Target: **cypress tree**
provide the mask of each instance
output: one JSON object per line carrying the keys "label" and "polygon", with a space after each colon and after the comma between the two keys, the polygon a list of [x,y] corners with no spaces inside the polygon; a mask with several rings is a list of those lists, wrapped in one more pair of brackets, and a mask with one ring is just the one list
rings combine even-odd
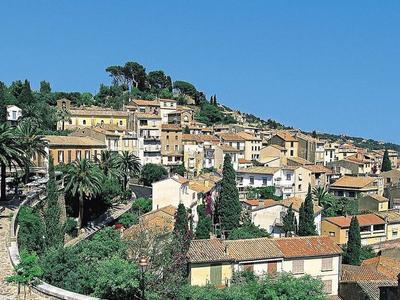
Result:
{"label": "cypress tree", "polygon": [[347,246],[345,256],[345,262],[352,265],[360,265],[361,263],[361,242],[360,229],[358,221],[356,216],[353,216],[351,220],[349,231],[348,238]]}
{"label": "cypress tree", "polygon": [[308,192],[304,202],[304,226],[305,232],[304,230],[304,235],[308,236],[310,235],[314,235],[318,232],[316,232],[316,227],[314,221],[314,206],[313,202],[312,197],[311,185],[309,184],[308,188]]}
{"label": "cypress tree", "polygon": [[305,236],[305,226],[304,222],[305,218],[305,214],[304,203],[301,203],[299,210],[299,220],[297,234],[300,236]]}
{"label": "cypress tree", "polygon": [[56,247],[62,245],[64,241],[64,232],[63,225],[61,222],[61,210],[58,199],[59,195],[55,175],[53,161],[53,159],[50,155],[49,160],[49,179],[47,185],[47,197],[45,205],[43,209],[43,215],[45,231],[45,241],[46,247]]}
{"label": "cypress tree", "polygon": [[33,96],[29,81],[27,80],[25,80],[22,87],[22,90],[18,97],[18,103],[19,103],[24,107],[28,106],[29,105],[33,105],[35,101],[35,100]]}
{"label": "cypress tree", "polygon": [[292,204],[291,203],[285,215],[283,218],[283,228],[286,237],[292,235],[292,233],[296,231],[295,224],[295,216],[292,208]]}
{"label": "cypress tree", "polygon": [[198,218],[199,217],[198,223],[196,228],[195,235],[196,239],[209,239],[210,237],[210,232],[212,228],[212,221],[210,216],[206,214],[206,208],[204,204],[202,204],[197,207]]}
{"label": "cypress tree", "polygon": [[392,170],[392,167],[391,162],[389,158],[388,150],[386,149],[384,153],[382,162],[381,171],[384,172]]}
{"label": "cypress tree", "polygon": [[181,203],[178,206],[175,217],[174,233],[176,237],[180,239],[184,238],[187,234],[189,230],[188,223],[187,215],[185,206]]}
{"label": "cypress tree", "polygon": [[236,174],[233,168],[230,155],[226,155],[224,159],[223,168],[223,178],[221,181],[221,190],[218,201],[217,206],[217,222],[220,221],[221,229],[229,231],[238,228],[241,214],[241,205],[239,199],[239,195],[238,190],[236,186]]}

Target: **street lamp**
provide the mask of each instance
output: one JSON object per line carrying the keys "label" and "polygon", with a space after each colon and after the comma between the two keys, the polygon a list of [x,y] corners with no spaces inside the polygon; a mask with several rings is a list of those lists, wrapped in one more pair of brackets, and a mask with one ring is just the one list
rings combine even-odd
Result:
{"label": "street lamp", "polygon": [[141,274],[141,299],[144,300],[145,300],[145,277],[144,277],[146,269],[148,265],[148,260],[146,257],[142,256],[139,260],[138,264],[140,268]]}

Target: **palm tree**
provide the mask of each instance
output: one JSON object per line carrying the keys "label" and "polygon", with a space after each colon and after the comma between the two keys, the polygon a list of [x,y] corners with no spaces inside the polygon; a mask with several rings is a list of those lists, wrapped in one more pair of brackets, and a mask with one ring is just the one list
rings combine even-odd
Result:
{"label": "palm tree", "polygon": [[140,162],[137,156],[136,156],[128,151],[124,151],[118,155],[117,158],[117,164],[122,174],[123,178],[123,190],[126,191],[126,188],[128,179],[128,175],[134,176],[138,176],[140,172],[141,166]]}
{"label": "palm tree", "polygon": [[83,159],[81,160],[72,162],[70,167],[67,172],[66,181],[66,191],[70,192],[74,197],[79,195],[79,212],[78,227],[81,228],[83,219],[84,207],[84,200],[92,198],[95,195],[101,192],[102,182],[102,175],[98,168],[87,159]]}
{"label": "palm tree", "polygon": [[47,156],[46,149],[48,143],[41,134],[40,136],[38,133],[37,127],[32,125],[29,121],[22,121],[16,129],[16,136],[20,145],[24,152],[25,181],[26,183],[29,179],[30,171],[30,167],[32,164],[31,159],[35,153],[38,155],[45,157]]}
{"label": "palm tree", "polygon": [[0,124],[0,157],[1,185],[0,191],[1,195],[1,201],[6,201],[6,167],[12,168],[10,167],[17,165],[22,167],[24,164],[24,152],[20,145],[15,137],[14,129],[4,122],[3,124]]}
{"label": "palm tree", "polygon": [[317,200],[319,206],[324,202],[329,194],[328,193],[325,189],[325,188],[320,186],[318,187],[314,187],[312,192],[315,200]]}
{"label": "palm tree", "polygon": [[116,153],[109,150],[101,151],[101,155],[99,163],[99,167],[103,172],[106,177],[119,177],[120,175],[118,168],[117,161],[117,157]]}
{"label": "palm tree", "polygon": [[62,129],[64,132],[65,128],[65,122],[66,122],[70,121],[71,117],[71,113],[70,112],[67,108],[63,107],[62,108],[57,110],[56,115],[57,120],[62,122]]}

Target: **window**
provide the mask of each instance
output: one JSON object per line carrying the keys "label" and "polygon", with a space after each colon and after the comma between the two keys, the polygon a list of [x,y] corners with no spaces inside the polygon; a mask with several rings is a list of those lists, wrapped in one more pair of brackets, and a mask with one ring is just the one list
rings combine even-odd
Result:
{"label": "window", "polygon": [[333,268],[333,258],[331,257],[329,258],[324,258],[320,261],[322,261],[321,271],[331,271]]}
{"label": "window", "polygon": [[70,120],[68,121],[71,126],[72,124],[72,119],[68,119]]}
{"label": "window", "polygon": [[64,151],[58,151],[58,161],[59,163],[63,163],[64,161]]}
{"label": "window", "polygon": [[166,135],[166,139],[169,140],[169,135]]}
{"label": "window", "polygon": [[376,231],[383,231],[385,228],[385,224],[379,224],[377,225],[373,225],[373,230]]}
{"label": "window", "polygon": [[329,232],[329,236],[331,237],[335,237],[335,232]]}
{"label": "window", "polygon": [[175,145],[175,151],[178,151],[179,150],[179,146],[177,145]]}
{"label": "window", "polygon": [[263,177],[262,179],[263,181],[263,185],[267,185],[268,183],[268,178],[267,177]]}
{"label": "window", "polygon": [[324,280],[322,281],[324,285],[324,293],[329,294],[333,293],[332,292],[332,280]]}
{"label": "window", "polygon": [[129,145],[129,140],[125,140],[124,143],[125,141],[125,147],[128,147]]}
{"label": "window", "polygon": [[390,183],[391,181],[390,177],[389,179],[388,177],[386,180],[387,183]]}
{"label": "window", "polygon": [[291,142],[290,145],[290,147],[294,147],[294,142]]}
{"label": "window", "polygon": [[123,124],[123,121],[121,119],[119,122],[120,126],[124,125]]}
{"label": "window", "polygon": [[96,161],[96,163],[98,159],[97,158],[97,151],[95,148],[94,153],[94,161]]}
{"label": "window", "polygon": [[268,262],[267,270],[268,274],[273,274],[277,272],[277,262]]}
{"label": "window", "polygon": [[172,159],[173,157],[172,156],[168,156],[168,162],[172,162],[173,160]]}
{"label": "window", "polygon": [[252,175],[249,179],[250,181],[250,185],[254,185],[254,178]]}
{"label": "window", "polygon": [[397,229],[393,229],[395,230],[392,230],[392,238],[396,238],[398,236],[398,232]]}
{"label": "window", "polygon": [[67,159],[68,163],[70,163],[72,159],[72,151],[70,150],[68,150],[67,155]]}
{"label": "window", "polygon": [[288,173],[290,174],[286,174],[286,180],[291,181],[292,179],[292,174]]}
{"label": "window", "polygon": [[166,147],[166,151],[169,151],[169,145],[164,146]]}
{"label": "window", "polygon": [[360,232],[370,232],[371,228],[371,226],[364,226],[360,227]]}
{"label": "window", "polygon": [[354,198],[355,196],[355,192],[354,191],[350,191],[349,193],[349,197]]}
{"label": "window", "polygon": [[90,150],[85,150],[85,157],[86,159],[90,159]]}
{"label": "window", "polygon": [[192,193],[192,198],[194,201],[195,197],[195,193]]}
{"label": "window", "polygon": [[293,158],[294,154],[294,150],[290,150],[290,156],[292,156]]}
{"label": "window", "polygon": [[337,196],[343,197],[344,196],[344,192],[342,191],[337,191]]}
{"label": "window", "polygon": [[86,120],[82,120],[82,124],[85,125],[86,125]]}
{"label": "window", "polygon": [[292,273],[295,274],[303,274],[304,272],[304,260],[294,260],[292,263]]}
{"label": "window", "polygon": [[176,135],[175,138],[175,140],[178,140],[178,135]]}
{"label": "window", "polygon": [[81,159],[81,152],[82,151],[78,150],[76,152],[76,159],[79,160]]}
{"label": "window", "polygon": [[298,191],[301,191],[302,189],[302,185],[300,183],[298,186]]}
{"label": "window", "polygon": [[222,281],[222,264],[211,264],[210,267],[210,284],[215,285],[221,285]]}
{"label": "window", "polygon": [[246,264],[243,264],[243,271],[252,272],[254,272],[254,264],[250,263]]}

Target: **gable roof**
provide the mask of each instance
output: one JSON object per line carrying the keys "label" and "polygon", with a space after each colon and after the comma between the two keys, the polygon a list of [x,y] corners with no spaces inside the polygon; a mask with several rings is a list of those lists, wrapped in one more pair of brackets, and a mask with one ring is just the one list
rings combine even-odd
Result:
{"label": "gable roof", "polygon": [[400,272],[400,260],[395,259],[383,256],[378,256],[373,258],[367,259],[362,262],[362,266],[370,266],[386,276],[390,279],[395,280],[397,280],[397,277]]}
{"label": "gable roof", "polygon": [[378,202],[388,202],[389,200],[389,199],[385,197],[375,193],[376,194],[369,194],[364,196],[363,198],[371,198],[377,201]]}
{"label": "gable roof", "polygon": [[280,137],[283,140],[289,142],[298,142],[298,140],[288,132],[284,131],[278,131],[276,134],[276,136]]}
{"label": "gable roof", "polygon": [[336,180],[332,185],[331,183],[331,187],[336,188],[334,187],[355,188],[361,188],[365,187],[373,182],[374,182],[375,178],[371,177],[362,177],[348,176],[344,176]]}
{"label": "gable roof", "polygon": [[366,265],[362,266],[357,266],[345,264],[342,264],[342,268],[341,281],[345,282],[349,282],[366,280],[370,281],[371,280],[387,280],[390,278],[385,275],[379,272],[374,268],[371,266]]}
{"label": "gable roof", "polygon": [[222,140],[227,141],[245,141],[245,139],[238,134],[228,133],[219,133],[218,135]]}
{"label": "gable roof", "polygon": [[236,134],[238,135],[247,141],[261,141],[261,138],[255,136],[246,132],[242,131]]}
{"label": "gable roof", "polygon": [[313,173],[319,173],[332,174],[332,170],[324,166],[320,165],[306,165],[303,167],[309,170]]}
{"label": "gable roof", "polygon": [[271,167],[257,166],[253,166],[251,167],[238,169],[236,172],[239,173],[244,173],[261,174],[273,174],[277,172],[277,171],[281,169],[278,167]]}
{"label": "gable roof", "polygon": [[182,140],[190,141],[203,142],[207,142],[205,141],[212,142],[218,142],[219,140],[216,136],[212,135],[198,134],[182,134]]}
{"label": "gable roof", "polygon": [[96,147],[94,146],[101,147],[106,147],[105,141],[101,141],[93,138],[85,136],[86,137],[74,136],[63,136],[47,135],[43,137],[48,142],[49,146],[89,146]]}
{"label": "gable roof", "polygon": [[160,106],[160,104],[158,100],[151,100],[135,99],[128,103],[127,106],[135,105],[138,106]]}
{"label": "gable roof", "polygon": [[[356,217],[358,221],[360,226],[377,225],[381,224],[385,224],[385,220],[375,214],[369,213],[371,214],[365,214],[357,215]],[[339,216],[337,217],[329,217],[324,219],[324,221],[327,221],[338,226],[342,228],[347,228],[349,227],[351,222],[352,216]]]}
{"label": "gable roof", "polygon": [[288,161],[292,161],[299,164],[304,165],[313,165],[313,163],[303,158],[299,157],[287,157],[286,160]]}
{"label": "gable roof", "polygon": [[378,212],[375,212],[375,214],[384,219],[388,221],[388,223],[400,223],[400,211],[397,209],[392,209],[390,210]]}

